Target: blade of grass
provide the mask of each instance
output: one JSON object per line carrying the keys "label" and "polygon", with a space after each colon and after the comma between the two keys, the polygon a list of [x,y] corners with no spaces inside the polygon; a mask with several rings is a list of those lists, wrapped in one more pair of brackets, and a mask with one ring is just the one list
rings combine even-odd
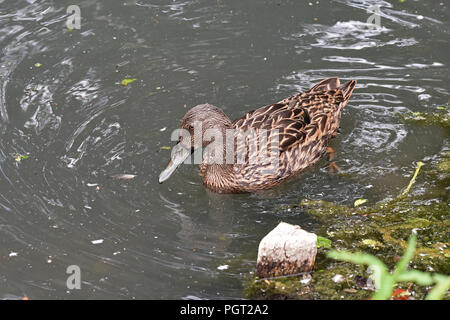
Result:
{"label": "blade of grass", "polygon": [[398,275],[405,271],[408,266],[409,263],[412,259],[414,255],[417,239],[416,235],[413,234],[409,239],[407,248],[404,254],[401,259],[397,262],[395,273],[394,271],[394,276]]}
{"label": "blade of grass", "polygon": [[415,181],[416,178],[423,164],[423,162],[419,161],[417,164],[417,166],[414,174],[407,187],[403,192],[401,195],[403,196],[407,194],[410,190]]}
{"label": "blade of grass", "polygon": [[433,278],[430,274],[423,272],[422,272],[415,270],[410,270],[405,272],[404,272],[396,276],[395,281],[398,282],[414,282],[419,285],[424,286],[432,285],[434,282]]}
{"label": "blade of grass", "polygon": [[433,288],[428,294],[426,298],[426,300],[441,300],[447,291],[450,287],[450,277],[442,275],[436,274],[435,273],[434,277],[436,284]]}
{"label": "blade of grass", "polygon": [[392,295],[392,291],[394,283],[393,276],[389,273],[385,264],[380,260],[374,256],[368,254],[358,253],[352,253],[345,251],[339,251],[333,250],[328,253],[328,257],[338,260],[349,262],[356,264],[360,264],[369,265],[373,272],[374,280],[376,289],[376,293],[373,298],[379,300],[388,299]]}

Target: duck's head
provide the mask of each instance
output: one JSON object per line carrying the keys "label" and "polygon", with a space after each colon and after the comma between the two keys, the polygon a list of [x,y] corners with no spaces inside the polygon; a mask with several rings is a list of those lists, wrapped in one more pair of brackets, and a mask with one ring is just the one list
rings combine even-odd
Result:
{"label": "duck's head", "polygon": [[231,127],[231,122],[222,110],[210,104],[202,104],[194,107],[187,112],[183,118],[179,129],[175,130],[172,134],[172,140],[178,139],[177,143],[172,149],[171,159],[164,170],[161,173],[159,177],[159,183],[166,181],[177,168],[196,150],[207,146],[214,141],[214,129],[222,134],[226,128]]}

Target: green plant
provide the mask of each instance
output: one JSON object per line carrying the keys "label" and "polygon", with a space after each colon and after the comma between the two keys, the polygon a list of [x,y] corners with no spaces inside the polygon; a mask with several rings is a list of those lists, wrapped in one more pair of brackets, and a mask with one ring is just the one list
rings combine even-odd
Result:
{"label": "green plant", "polygon": [[415,270],[408,270],[408,265],[413,258],[416,245],[416,236],[413,234],[409,239],[407,248],[402,258],[397,262],[395,270],[391,273],[383,262],[374,256],[369,254],[359,253],[352,253],[345,251],[339,251],[333,250],[328,253],[328,257],[339,260],[356,264],[362,264],[370,266],[373,272],[376,291],[372,299],[377,300],[384,300],[388,299],[392,296],[394,287],[396,283],[405,282],[414,282],[419,285],[424,286],[436,285],[431,289],[426,298],[428,300],[440,300],[450,287],[450,277],[445,275],[437,274],[431,274],[427,272],[422,272]]}

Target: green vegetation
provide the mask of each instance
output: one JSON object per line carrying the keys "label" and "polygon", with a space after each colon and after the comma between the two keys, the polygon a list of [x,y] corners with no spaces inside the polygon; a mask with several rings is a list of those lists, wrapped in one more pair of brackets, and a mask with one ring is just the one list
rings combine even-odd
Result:
{"label": "green vegetation", "polygon": [[[414,292],[414,299],[433,299],[440,298],[449,278],[439,274],[450,274],[450,243],[448,237],[448,232],[450,225],[450,212],[448,206],[448,195],[445,188],[450,185],[450,152],[443,152],[440,156],[424,165],[418,163],[409,185],[398,197],[381,201],[370,206],[349,207],[325,201],[302,200],[299,205],[291,207],[301,209],[317,219],[320,226],[316,231],[318,235],[318,254],[312,278],[308,283],[302,276],[273,279],[250,279],[245,285],[245,296],[253,298],[274,299],[279,298],[302,299],[370,299],[374,290],[358,284],[360,278],[367,279],[369,274],[365,263],[351,264],[334,260],[328,254],[330,248],[347,251],[357,249],[365,252],[362,259],[370,265],[377,265],[386,272],[383,276],[389,288],[395,287],[397,291]],[[402,260],[402,265],[411,261],[414,270],[407,271],[407,275],[395,276],[393,286],[387,270],[394,269],[399,270],[398,265],[399,256],[412,244],[407,241],[413,230],[418,234],[414,238],[414,243],[417,247],[413,257],[408,253]],[[415,282],[414,291],[400,289],[408,282]],[[413,182],[420,183],[423,193],[414,193]],[[343,275],[344,281],[339,283],[332,280],[335,275]],[[386,298],[387,292],[383,291],[373,298]],[[426,286],[436,284],[434,290],[428,294]],[[432,271],[433,275],[415,270]],[[445,294],[444,299],[450,298]]]}
{"label": "green vegetation", "polygon": [[317,248],[331,248],[331,240],[330,240],[326,238],[321,236],[317,236]]}
{"label": "green vegetation", "polygon": [[[305,199],[296,205],[288,206],[293,210],[300,210],[314,217],[319,224],[315,232],[318,236],[318,254],[311,281],[307,282],[301,277],[289,277],[281,279],[252,279],[245,285],[245,293],[247,297],[270,299],[274,298],[317,299],[386,299],[392,297],[414,299],[449,299],[448,288],[450,269],[450,211],[449,207],[450,165],[450,151],[444,151],[424,163],[418,162],[409,184],[399,196],[383,200],[377,203],[370,203],[364,199],[357,199],[351,207],[320,200],[311,200]],[[432,124],[437,125],[445,129],[449,128],[449,115],[447,106],[439,108],[433,113],[413,113],[404,117],[406,121],[425,125]],[[373,287],[364,285],[370,275],[366,265],[371,265],[370,269],[377,268],[375,282],[379,289],[373,297]],[[330,247],[343,252],[335,253],[328,254]],[[349,254],[353,250],[364,251],[364,254]],[[412,243],[416,247],[413,256],[411,252]],[[413,230],[417,235],[408,241]],[[335,281],[338,274],[344,281]],[[427,286],[435,285],[429,293]],[[405,270],[410,262],[412,270]],[[348,262],[338,261],[334,258],[339,258]],[[403,258],[398,257],[405,251]],[[279,210],[287,210],[285,206]],[[392,268],[395,272],[389,273]]]}
{"label": "green vegetation", "polygon": [[450,108],[447,106],[442,106],[435,108],[438,110],[435,112],[412,112],[400,115],[406,123],[412,123],[422,125],[436,125],[441,127],[445,129],[450,129]]}
{"label": "green vegetation", "polygon": [[407,249],[403,257],[398,261],[394,272],[390,273],[386,265],[373,255],[360,253],[352,253],[345,251],[340,251],[333,250],[328,253],[328,257],[339,260],[353,263],[369,265],[374,274],[375,286],[377,289],[375,295],[371,298],[374,300],[383,300],[390,299],[393,295],[394,286],[400,282],[414,282],[422,286],[428,286],[436,283],[434,288],[428,293],[426,299],[431,300],[441,299],[450,287],[450,277],[438,274],[431,275],[430,273],[407,269],[408,265],[413,257],[417,240],[415,235],[412,235],[409,240]]}

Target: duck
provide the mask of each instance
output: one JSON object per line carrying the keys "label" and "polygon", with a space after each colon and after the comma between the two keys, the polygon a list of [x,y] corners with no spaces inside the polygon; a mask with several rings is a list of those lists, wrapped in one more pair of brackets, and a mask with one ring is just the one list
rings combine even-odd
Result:
{"label": "duck", "polygon": [[320,81],[309,90],[304,92],[295,94],[280,101],[254,110],[233,121],[219,108],[208,103],[195,106],[186,113],[175,136],[176,144],[172,149],[171,158],[159,177],[159,183],[166,181],[182,163],[191,163],[192,154],[194,154],[194,164],[200,164],[200,175],[206,188],[216,193],[250,193],[273,188],[317,163],[330,149],[328,144],[338,133],[342,111],[349,101],[357,82],[353,79],[341,85],[338,76]]}

